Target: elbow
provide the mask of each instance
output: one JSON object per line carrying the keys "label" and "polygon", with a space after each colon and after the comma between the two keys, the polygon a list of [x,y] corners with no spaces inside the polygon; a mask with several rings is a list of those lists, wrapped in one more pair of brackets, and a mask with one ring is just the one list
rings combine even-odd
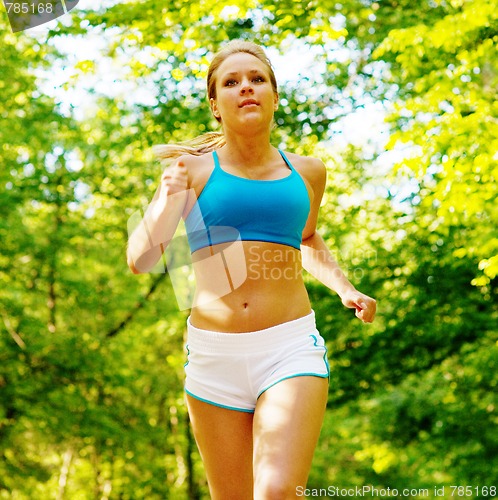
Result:
{"label": "elbow", "polygon": [[134,261],[128,260],[127,264],[132,273],[138,275],[136,274],[141,274],[141,273],[135,266],[133,262]]}
{"label": "elbow", "polygon": [[157,262],[157,260],[152,261],[142,257],[141,257],[136,260],[134,260],[128,256],[127,260],[127,264],[132,273],[136,275],[149,273]]}
{"label": "elbow", "polygon": [[133,274],[138,275],[143,273],[137,269],[133,264],[133,263],[129,264],[128,263],[129,268]]}
{"label": "elbow", "polygon": [[136,266],[134,261],[129,254],[128,252],[127,255],[127,264],[131,272],[136,275],[142,273]]}
{"label": "elbow", "polygon": [[159,261],[164,250],[162,244],[160,246],[150,249],[142,253],[138,252],[132,256],[132,252],[128,249],[127,256],[127,264],[129,268],[133,274],[141,274],[150,272]]}
{"label": "elbow", "polygon": [[317,234],[316,231],[314,231],[310,234],[303,235],[303,238],[301,242],[301,246],[308,247],[313,247],[314,245],[315,238]]}

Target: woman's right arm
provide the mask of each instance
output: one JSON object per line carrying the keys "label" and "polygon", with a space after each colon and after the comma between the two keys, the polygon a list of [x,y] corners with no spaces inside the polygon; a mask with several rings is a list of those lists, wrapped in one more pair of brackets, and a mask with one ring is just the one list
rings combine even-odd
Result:
{"label": "woman's right arm", "polygon": [[136,274],[149,272],[159,260],[164,250],[174,235],[187,203],[188,193],[188,173],[185,164],[185,158],[181,157],[171,166],[164,170],[159,188],[140,222],[129,237],[127,252],[127,263],[132,272]]}

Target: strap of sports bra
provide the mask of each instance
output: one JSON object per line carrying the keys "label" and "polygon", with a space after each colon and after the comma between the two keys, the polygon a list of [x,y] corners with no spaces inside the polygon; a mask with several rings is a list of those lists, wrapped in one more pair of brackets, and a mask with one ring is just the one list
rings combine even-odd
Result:
{"label": "strap of sports bra", "polygon": [[215,168],[219,169],[221,168],[220,165],[218,155],[216,151],[217,150],[213,150],[212,155],[214,159]]}
{"label": "strap of sports bra", "polygon": [[[290,169],[293,171],[295,170],[293,166],[286,156],[282,150],[278,149],[279,152],[282,157]],[[221,169],[218,156],[216,150],[213,150],[212,155],[214,160],[215,168]]]}
{"label": "strap of sports bra", "polygon": [[280,150],[278,150],[280,154],[288,166],[291,170],[292,171],[294,171],[295,170],[293,166],[286,156],[283,151],[279,149]]}

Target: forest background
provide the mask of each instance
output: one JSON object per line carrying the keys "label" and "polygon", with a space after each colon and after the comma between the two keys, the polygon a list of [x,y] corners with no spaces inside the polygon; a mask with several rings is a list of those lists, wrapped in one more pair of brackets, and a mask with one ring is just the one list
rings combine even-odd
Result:
{"label": "forest background", "polygon": [[327,342],[332,373],[327,413],[308,488],[374,486],[378,488],[434,490],[446,485],[445,498],[451,498],[450,485],[471,486],[470,496],[492,498],[498,470],[497,392],[498,152],[498,8],[495,0],[314,0],[146,1],[85,3],[46,27],[13,34],[3,9],[0,17],[0,499],[207,499],[207,488],[183,402],[184,325],[188,311],[179,310],[168,274],[131,275],[125,260],[128,219],[153,196],[162,168],[151,153],[151,145],[188,139],[217,127],[209,112],[205,94],[205,75],[211,55],[229,38],[243,38],[261,43],[278,62],[281,98],[272,143],[287,150],[319,157],[328,165],[328,184],[318,228],[355,285],[378,300],[379,316],[373,325],[361,325],[331,292],[307,275],[306,280],[321,332]]}

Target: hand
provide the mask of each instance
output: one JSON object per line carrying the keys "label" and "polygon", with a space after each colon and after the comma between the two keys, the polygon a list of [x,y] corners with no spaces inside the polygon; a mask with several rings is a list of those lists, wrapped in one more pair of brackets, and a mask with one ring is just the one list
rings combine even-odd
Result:
{"label": "hand", "polygon": [[164,169],[160,182],[160,186],[144,215],[143,220],[149,239],[152,249],[163,244],[165,248],[173,236],[186,205],[189,196],[188,185],[188,171],[183,161],[179,158],[176,162]]}
{"label": "hand", "polygon": [[186,191],[188,186],[188,171],[183,161],[177,160],[174,164],[166,168],[163,172],[161,179],[161,195],[166,195],[166,196]]}
{"label": "hand", "polygon": [[374,320],[376,312],[376,301],[372,298],[354,289],[348,291],[341,297],[343,305],[348,308],[355,309],[355,316],[365,323],[370,323]]}

